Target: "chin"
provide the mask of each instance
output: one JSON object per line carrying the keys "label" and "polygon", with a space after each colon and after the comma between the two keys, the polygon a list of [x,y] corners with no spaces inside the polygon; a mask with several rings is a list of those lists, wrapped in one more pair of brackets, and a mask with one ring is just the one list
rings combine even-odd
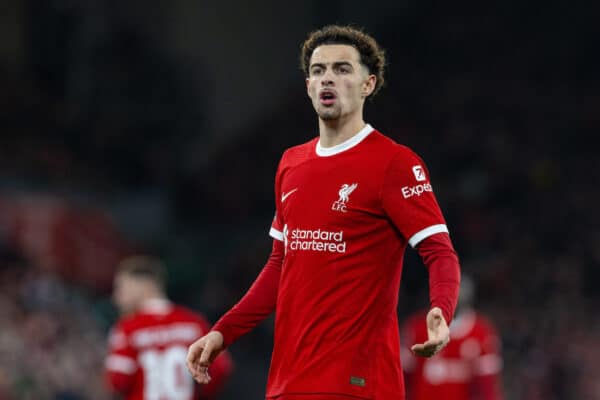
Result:
{"label": "chin", "polygon": [[327,110],[320,110],[319,109],[318,114],[320,118],[321,119],[325,121],[331,121],[339,119],[342,113],[338,110],[332,109],[334,110],[325,109]]}

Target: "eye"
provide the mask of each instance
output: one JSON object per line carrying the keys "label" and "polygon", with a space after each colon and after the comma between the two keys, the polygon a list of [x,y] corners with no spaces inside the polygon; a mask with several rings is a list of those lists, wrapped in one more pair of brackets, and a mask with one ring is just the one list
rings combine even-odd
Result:
{"label": "eye", "polygon": [[348,74],[352,72],[352,70],[350,66],[346,65],[341,65],[337,67],[337,72],[341,74]]}
{"label": "eye", "polygon": [[311,70],[311,75],[320,75],[322,73],[323,69],[324,68],[318,67],[313,67]]}

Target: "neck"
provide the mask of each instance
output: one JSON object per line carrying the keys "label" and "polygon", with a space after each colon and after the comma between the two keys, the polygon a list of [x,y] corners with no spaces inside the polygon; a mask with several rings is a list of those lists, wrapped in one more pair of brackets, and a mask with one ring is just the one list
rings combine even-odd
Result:
{"label": "neck", "polygon": [[145,291],[141,297],[139,302],[141,306],[148,304],[154,304],[159,303],[168,302],[168,299],[166,295],[162,290],[152,288]]}
{"label": "neck", "polygon": [[156,312],[161,313],[167,311],[170,307],[170,303],[168,299],[163,295],[157,294],[152,296],[148,296],[143,299],[138,306],[138,310],[145,311]]}
{"label": "neck", "polygon": [[347,140],[358,133],[365,125],[365,123],[362,117],[362,113],[356,113],[354,117],[346,118],[342,117],[336,120],[327,120],[319,119],[320,142],[321,146],[326,148],[335,146]]}

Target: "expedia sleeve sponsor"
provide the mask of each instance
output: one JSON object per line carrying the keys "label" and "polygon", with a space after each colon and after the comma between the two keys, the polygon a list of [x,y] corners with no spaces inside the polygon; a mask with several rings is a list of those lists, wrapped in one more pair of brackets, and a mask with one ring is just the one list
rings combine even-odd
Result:
{"label": "expedia sleeve sponsor", "polygon": [[290,237],[287,242],[289,249],[293,251],[303,250],[304,251],[313,251],[339,253],[345,253],[347,244],[344,240],[344,232],[342,231],[332,232],[319,229],[313,230],[304,230],[295,228],[289,232]]}
{"label": "expedia sleeve sponsor", "polygon": [[426,184],[421,184],[413,186],[404,186],[401,190],[404,198],[407,199],[416,196],[420,197],[423,193],[428,192],[433,192],[432,187],[430,183],[424,183]]}

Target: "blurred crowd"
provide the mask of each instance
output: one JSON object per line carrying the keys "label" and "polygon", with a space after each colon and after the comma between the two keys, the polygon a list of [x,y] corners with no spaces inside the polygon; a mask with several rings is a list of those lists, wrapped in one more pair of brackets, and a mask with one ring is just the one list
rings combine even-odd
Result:
{"label": "blurred crowd", "polygon": [[67,284],[59,277],[34,267],[10,251],[3,251],[0,260],[0,400],[36,400],[41,399],[74,400],[92,399],[103,400],[111,398],[103,383],[102,367],[106,345],[102,320],[94,307],[95,301],[79,288]]}
{"label": "blurred crowd", "polygon": [[[390,61],[387,88],[365,108],[368,122],[394,139],[413,148],[427,162],[437,196],[447,218],[463,268],[478,282],[478,307],[496,323],[503,339],[504,369],[503,378],[508,400],[600,399],[600,317],[597,311],[600,305],[600,215],[593,211],[600,200],[597,184],[600,165],[592,140],[600,128],[600,86],[592,77],[597,58],[585,13],[574,9],[562,19],[560,8],[522,9],[507,30],[510,9],[482,17],[448,17],[444,10],[427,20],[415,13],[414,24],[384,25],[370,29],[388,50]],[[5,131],[0,137],[0,189],[6,198],[20,193],[52,195],[70,202],[80,194],[95,196],[109,191],[135,197],[142,186],[162,190],[170,218],[160,243],[140,243],[164,256],[174,276],[175,298],[216,318],[243,294],[267,258],[269,247],[268,229],[273,208],[273,178],[279,156],[286,147],[312,139],[316,132],[316,122],[304,92],[302,77],[288,88],[276,110],[242,131],[235,139],[212,150],[210,159],[191,165],[184,156],[186,145],[199,140],[186,129],[172,127],[170,121],[179,120],[175,104],[186,104],[186,86],[176,80],[177,70],[144,60],[157,58],[128,32],[115,33],[114,43],[121,43],[111,55],[118,61],[97,66],[95,82],[101,90],[83,109],[68,96],[45,85],[41,72],[30,79],[12,71],[0,71],[0,119]],[[107,399],[100,378],[107,322],[98,314],[97,302],[107,301],[107,289],[87,293],[68,272],[45,269],[2,237],[5,250],[0,263],[0,399]],[[399,311],[401,317],[426,305],[427,274],[412,252],[407,253]],[[232,349],[238,357],[239,379],[257,365],[268,365],[271,329],[268,323]],[[199,263],[194,250],[181,255],[182,247],[216,252],[210,263]],[[202,270],[202,281],[186,279],[192,268]],[[164,86],[148,91],[159,71]],[[116,103],[135,112],[135,119],[118,107],[106,106]],[[168,93],[180,99],[160,107]],[[581,30],[572,29],[575,14]]]}

